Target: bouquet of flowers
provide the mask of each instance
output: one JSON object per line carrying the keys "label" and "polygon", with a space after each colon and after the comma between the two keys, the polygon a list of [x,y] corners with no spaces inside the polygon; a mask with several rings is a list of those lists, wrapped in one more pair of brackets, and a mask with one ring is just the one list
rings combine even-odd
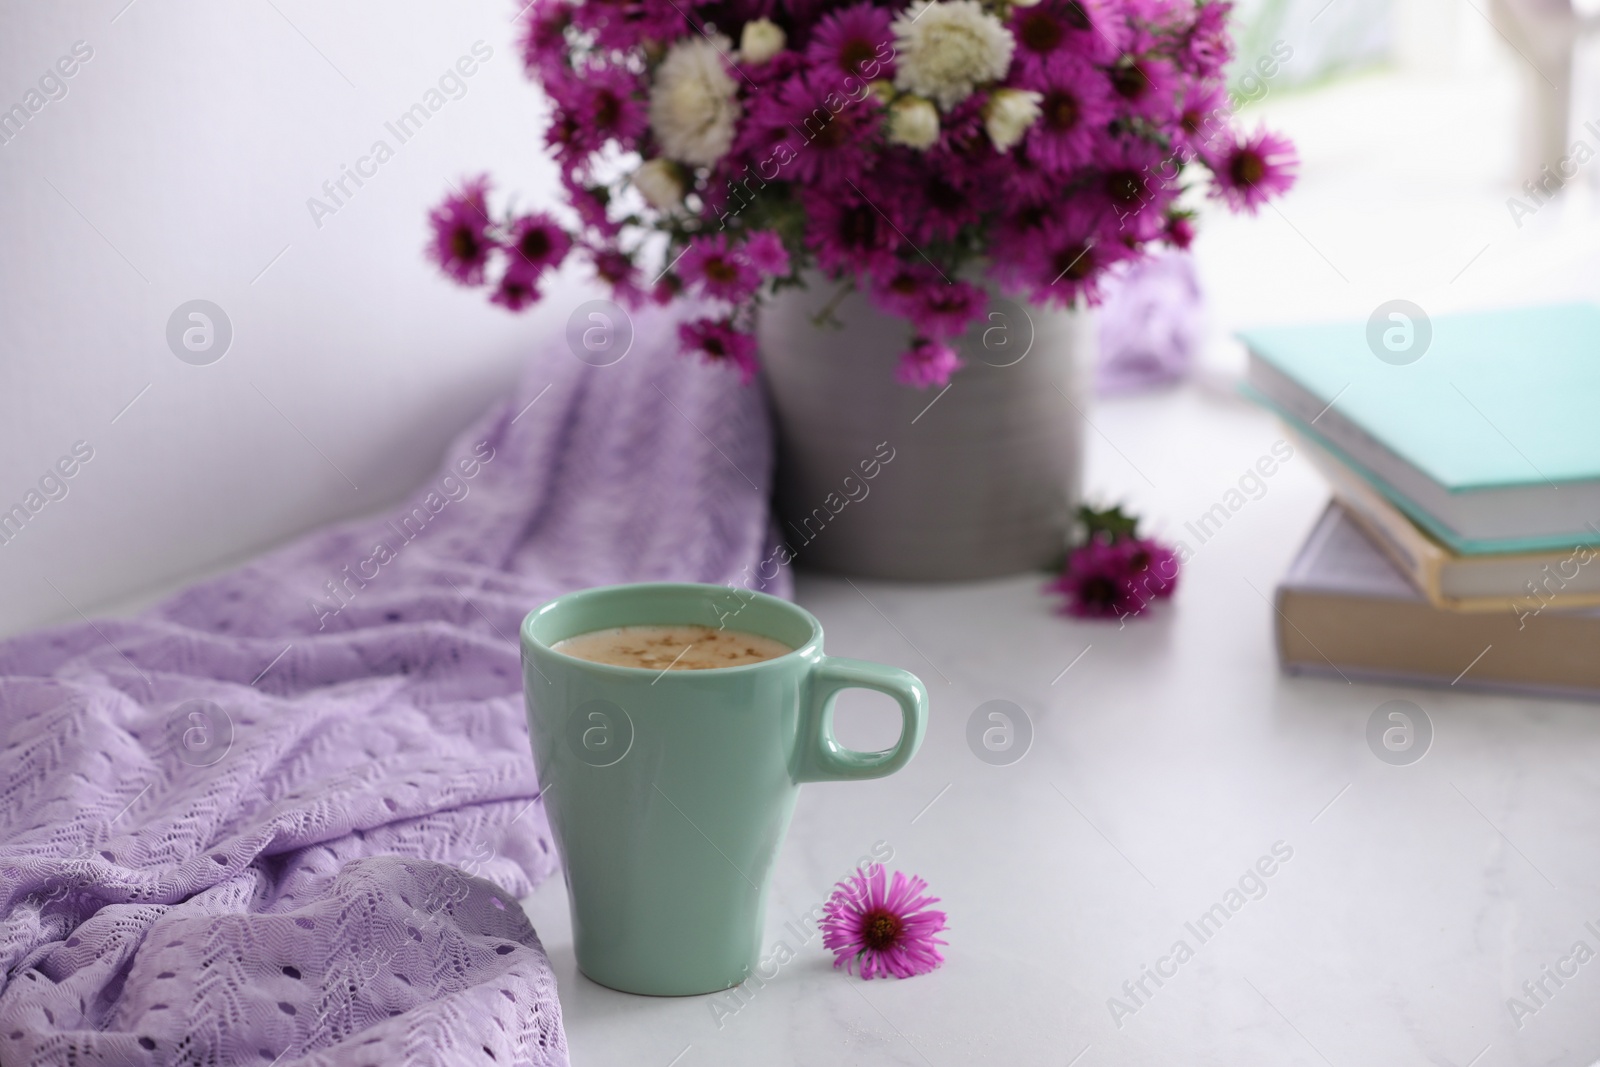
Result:
{"label": "bouquet of flowers", "polygon": [[1058,307],[1096,299],[1096,280],[1112,265],[1138,257],[1152,241],[1186,248],[1193,236],[1191,207],[1181,203],[1196,162],[1209,174],[1210,195],[1249,211],[1293,182],[1295,160],[1290,142],[1270,132],[1235,133],[1222,71],[1231,53],[1224,0],[535,0],[525,15],[524,60],[554,105],[546,140],[557,156],[569,206],[562,214],[492,212],[484,176],[463,183],[433,211],[431,255],[457,282],[492,286],[491,301],[516,311],[539,299],[542,276],[577,251],[628,305],[692,294],[714,312],[679,326],[683,348],[755,376],[753,314],[763,296],[819,273],[912,325],[897,377],[914,385],[943,384],[960,364],[951,342],[986,313],[986,279],[1002,291]]}

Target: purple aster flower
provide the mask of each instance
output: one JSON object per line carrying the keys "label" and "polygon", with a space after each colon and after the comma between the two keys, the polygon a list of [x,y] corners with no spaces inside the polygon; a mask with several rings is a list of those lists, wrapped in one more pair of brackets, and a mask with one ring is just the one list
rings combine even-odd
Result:
{"label": "purple aster flower", "polygon": [[1210,77],[1220,73],[1232,57],[1234,47],[1226,25],[1232,6],[1231,0],[1205,0],[1197,6],[1194,19],[1184,36],[1184,42],[1179,54],[1181,63],[1185,68],[1203,77]]}
{"label": "purple aster flower", "polygon": [[862,88],[863,99],[849,97],[832,76],[819,71],[792,77],[780,85],[774,97],[764,97],[752,107],[751,126],[770,131],[783,130],[793,158],[782,168],[784,180],[802,185],[818,185],[837,188],[859,178],[873,163],[874,145],[883,110],[876,98]]}
{"label": "purple aster flower", "polygon": [[546,213],[540,212],[519,217],[512,223],[507,247],[508,271],[530,271],[535,278],[542,277],[545,272],[559,267],[572,247],[572,239],[553,217]]}
{"label": "purple aster flower", "polygon": [[560,179],[566,192],[568,201],[584,226],[591,227],[607,236],[615,236],[621,229],[620,225],[609,218],[608,207],[610,192],[606,185],[588,185],[582,172],[572,168],[562,167]]}
{"label": "purple aster flower", "polygon": [[463,285],[482,285],[490,253],[497,245],[488,232],[490,225],[486,201],[489,184],[487,175],[463,180],[460,190],[446,197],[429,215],[433,236],[428,248],[429,255],[447,275]]}
{"label": "purple aster flower", "polygon": [[823,945],[835,952],[834,966],[850,973],[858,966],[863,979],[887,976],[906,978],[932,971],[944,961],[937,947],[948,943],[936,936],[948,928],[945,913],[929,907],[940,899],[926,895],[927,884],[923,879],[896,871],[891,882],[880,864],[862,868],[838,883],[824,908]]}
{"label": "purple aster flower", "polygon": [[1114,22],[1103,10],[1103,5],[1097,0],[1044,0],[1033,6],[1012,8],[1010,28],[1017,43],[1014,62],[1025,71],[1041,65],[1057,54],[1067,53],[1095,63],[1109,63],[1121,52],[1121,46],[1115,35]]}
{"label": "purple aster flower", "polygon": [[764,275],[770,277],[788,276],[791,266],[789,254],[780,237],[773,231],[757,231],[749,236],[743,247],[743,254],[754,267]]}
{"label": "purple aster flower", "polygon": [[1194,239],[1195,233],[1191,214],[1184,212],[1170,212],[1166,221],[1165,238],[1169,244],[1178,249],[1189,249]]}
{"label": "purple aster flower", "polygon": [[1253,213],[1268,199],[1289,189],[1295,181],[1298,160],[1294,147],[1288,139],[1260,128],[1255,133],[1239,137],[1234,143],[1206,161],[1213,173],[1214,183],[1213,194],[1223,199],[1236,210],[1243,209]]}
{"label": "purple aster flower", "polygon": [[987,305],[987,295],[983,289],[960,279],[923,289],[921,302],[912,317],[919,332],[937,338],[960,337],[970,324],[983,318]]}
{"label": "purple aster flower", "polygon": [[1163,599],[1170,598],[1176,591],[1180,567],[1176,552],[1170,547],[1150,538],[1139,538],[1124,543],[1127,552],[1126,559],[1127,573],[1136,593],[1147,602],[1151,597]]}
{"label": "purple aster flower", "polygon": [[513,312],[519,312],[540,299],[541,295],[537,286],[538,275],[527,268],[513,265],[507,268],[490,298],[491,302],[500,305]]}
{"label": "purple aster flower", "polygon": [[697,286],[707,296],[737,304],[747,300],[761,284],[761,273],[748,258],[731,247],[726,234],[692,237],[675,270],[686,283]]}
{"label": "purple aster flower", "polygon": [[896,264],[894,253],[900,243],[899,236],[880,212],[870,203],[854,195],[827,194],[814,190],[801,189],[800,199],[807,215],[806,244],[813,252],[821,269],[833,276],[877,276],[892,272]]}
{"label": "purple aster flower", "polygon": [[942,386],[946,385],[955,371],[963,365],[956,350],[944,342],[924,337],[916,337],[907,351],[901,355],[895,373],[896,379],[904,384],[912,385],[920,389],[935,385]]}
{"label": "purple aster flower", "polygon": [[534,0],[524,19],[522,42],[524,68],[530,76],[538,78],[560,71],[565,67],[570,47],[565,36],[566,27],[572,23],[573,5],[566,0]]}
{"label": "purple aster flower", "polygon": [[1110,69],[1110,84],[1119,110],[1161,126],[1169,125],[1177,108],[1178,79],[1171,65],[1165,60],[1148,55],[1125,56]]}
{"label": "purple aster flower", "polygon": [[860,3],[825,14],[812,30],[805,57],[817,67],[829,72],[839,72],[829,80],[837,83],[843,75],[853,76],[869,81],[881,78],[893,79],[894,73],[891,22],[894,14],[887,8],[870,3]]}
{"label": "purple aster flower", "polygon": [[568,76],[544,78],[545,88],[557,106],[546,140],[561,155],[582,159],[613,141],[625,149],[633,149],[648,126],[648,115],[638,75],[617,67],[592,63]]}
{"label": "purple aster flower", "polygon": [[589,251],[597,277],[611,287],[614,295],[630,307],[640,307],[648,296],[640,284],[640,275],[631,257],[617,248],[594,248]]}
{"label": "purple aster flower", "polygon": [[1038,69],[1027,86],[1041,94],[1039,117],[1027,131],[1024,142],[1028,156],[1046,169],[1060,173],[1091,162],[1108,121],[1113,117],[1112,86],[1103,72],[1074,54],[1058,53]]}
{"label": "purple aster flower", "polygon": [[1232,111],[1225,89],[1219,84],[1196,84],[1187,89],[1180,104],[1178,122],[1183,143],[1193,151],[1204,152],[1220,147],[1218,141],[1226,142],[1231,136],[1228,129]]}
{"label": "purple aster flower", "polygon": [[885,313],[909,320],[915,318],[924,308],[928,293],[934,288],[945,284],[944,280],[928,266],[920,262],[914,263],[897,262],[893,270],[884,273],[874,280],[870,293],[873,303]]}
{"label": "purple aster flower", "polygon": [[693,321],[680,324],[678,332],[685,354],[696,353],[707,363],[728,365],[738,371],[742,385],[753,381],[758,371],[757,344],[754,335],[736,330],[730,319],[701,318]]}
{"label": "purple aster flower", "polygon": [[1064,594],[1067,598],[1062,610],[1074,616],[1090,618],[1121,618],[1142,613],[1147,602],[1138,596],[1129,574],[1126,547],[1121,544],[1108,544],[1096,539],[1069,552],[1063,574],[1046,585],[1047,590]]}

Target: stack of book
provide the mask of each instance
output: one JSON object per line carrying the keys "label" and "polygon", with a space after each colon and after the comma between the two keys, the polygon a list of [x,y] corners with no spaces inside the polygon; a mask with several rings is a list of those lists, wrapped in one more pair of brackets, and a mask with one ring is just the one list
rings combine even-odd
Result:
{"label": "stack of book", "polygon": [[1600,307],[1569,305],[1438,317],[1429,323],[1403,311],[1373,322],[1257,329],[1240,335],[1250,352],[1247,391],[1282,417],[1299,452],[1328,478],[1334,497],[1276,590],[1278,650],[1286,671],[1600,698]]}

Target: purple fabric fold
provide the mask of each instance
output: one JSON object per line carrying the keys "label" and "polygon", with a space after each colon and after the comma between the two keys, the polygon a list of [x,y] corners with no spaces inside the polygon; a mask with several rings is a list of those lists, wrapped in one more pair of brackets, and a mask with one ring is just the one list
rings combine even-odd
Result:
{"label": "purple fabric fold", "polygon": [[[767,506],[772,447],[759,390],[740,387],[734,374],[676,359],[674,317],[653,310],[637,316],[635,350],[613,367],[588,367],[552,338],[515,393],[452,442],[437,473],[402,505],[301,538],[232,573],[197,584],[133,619],[98,619],[0,642],[0,1063],[21,1064],[563,1064],[568,1061],[550,964],[517,902],[557,867],[528,745],[517,641],[521,617],[552,595],[591,585],[659,578],[763,586],[751,577],[771,542]],[[787,574],[766,589],[787,595]]]}

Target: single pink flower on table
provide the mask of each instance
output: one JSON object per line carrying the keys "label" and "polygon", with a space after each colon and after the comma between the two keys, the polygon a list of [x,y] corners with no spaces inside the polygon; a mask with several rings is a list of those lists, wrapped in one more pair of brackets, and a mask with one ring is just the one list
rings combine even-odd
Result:
{"label": "single pink flower on table", "polygon": [[1214,176],[1213,195],[1223,198],[1233,209],[1243,209],[1253,213],[1268,199],[1289,189],[1295,181],[1298,159],[1292,143],[1285,137],[1259,128],[1255,133],[1244,136],[1206,160]]}
{"label": "single pink flower on table", "polygon": [[1061,575],[1045,587],[1050,590],[1064,594],[1068,598],[1063,610],[1068,614],[1089,618],[1118,618],[1142,613],[1147,601],[1140,598],[1129,574],[1128,554],[1124,543],[1110,544],[1095,540],[1073,550]]}
{"label": "single pink flower on table", "polygon": [[1163,599],[1170,598],[1176,591],[1180,566],[1176,552],[1171,548],[1151,538],[1140,538],[1124,543],[1126,547],[1125,561],[1130,580],[1137,595],[1146,600],[1152,597]]}
{"label": "single pink flower on table", "polygon": [[460,191],[447,196],[431,213],[429,219],[433,236],[428,248],[429,255],[445,273],[462,285],[478,285],[482,283],[491,251],[497,246],[488,233],[490,223],[486,201],[489,184],[486,175],[464,180]]}
{"label": "single pink flower on table", "polygon": [[954,348],[943,342],[923,337],[917,337],[913,341],[910,349],[901,355],[895,374],[897,381],[920,388],[936,385],[941,387],[949,383],[950,378],[963,364]]}
{"label": "single pink flower on table", "polygon": [[905,978],[930,972],[944,961],[936,946],[948,944],[936,935],[948,928],[944,912],[929,908],[940,899],[925,894],[925,880],[896,871],[891,882],[883,865],[874,864],[858,870],[837,884],[824,909],[826,914],[822,920],[823,944],[835,953],[834,966],[852,973],[858,965],[862,979],[889,976]]}
{"label": "single pink flower on table", "polygon": [[701,318],[679,325],[679,339],[686,353],[697,353],[706,363],[723,364],[736,369],[743,384],[747,384],[755,378],[758,370],[757,345],[755,336],[736,330],[729,319]]}
{"label": "single pink flower on table", "polygon": [[676,272],[689,285],[696,286],[707,296],[737,304],[747,300],[761,284],[761,273],[747,257],[731,246],[726,234],[719,233],[708,236],[697,236],[691,239],[688,248],[678,261]]}

